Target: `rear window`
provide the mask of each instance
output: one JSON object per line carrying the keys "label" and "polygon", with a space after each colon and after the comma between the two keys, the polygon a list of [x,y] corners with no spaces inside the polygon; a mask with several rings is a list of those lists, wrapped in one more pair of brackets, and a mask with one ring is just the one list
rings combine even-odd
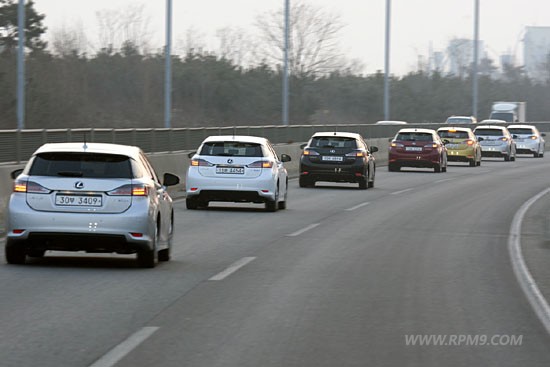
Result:
{"label": "rear window", "polygon": [[513,134],[524,135],[535,135],[535,133],[532,129],[528,128],[508,128],[509,132]]}
{"label": "rear window", "polygon": [[356,141],[354,138],[330,136],[324,137],[314,137],[311,142],[310,147],[327,148],[349,148],[356,149],[357,147]]}
{"label": "rear window", "polygon": [[470,137],[469,136],[468,132],[462,131],[455,131],[443,130],[438,132],[438,133],[441,138],[460,139],[467,139]]}
{"label": "rear window", "polygon": [[62,152],[41,153],[34,157],[31,168],[28,175],[43,176],[70,177],[105,178],[133,178],[132,165],[130,158],[126,156],[109,154],[85,153],[76,152],[72,153]]}
{"label": "rear window", "polygon": [[472,123],[472,119],[470,118],[448,118],[446,122],[449,123]]}
{"label": "rear window", "polygon": [[263,153],[261,145],[256,143],[241,142],[229,141],[223,142],[209,142],[204,144],[201,150],[200,155],[211,156],[226,156],[249,157],[263,157]]}
{"label": "rear window", "polygon": [[504,134],[504,132],[502,130],[498,129],[485,129],[481,128],[483,129],[477,129],[474,131],[475,135],[490,136],[503,136]]}
{"label": "rear window", "polygon": [[401,132],[396,135],[396,140],[409,141],[433,141],[433,137],[432,134],[428,133],[414,132]]}

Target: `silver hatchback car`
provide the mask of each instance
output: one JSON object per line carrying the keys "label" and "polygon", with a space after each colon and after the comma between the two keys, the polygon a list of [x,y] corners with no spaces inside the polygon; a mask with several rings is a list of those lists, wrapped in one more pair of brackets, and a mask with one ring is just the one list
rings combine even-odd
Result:
{"label": "silver hatchback car", "polygon": [[7,225],[7,238],[5,246],[6,261],[11,264],[24,264],[27,257],[42,257],[47,250],[70,251],[83,251],[93,253],[137,254],[138,266],[152,268],[159,261],[169,261],[173,228],[172,200],[165,187],[179,183],[179,177],[165,172],[162,184],[146,156],[138,147],[98,143],[57,143],[44,145],[34,152],[24,169],[11,172],[15,182],[8,206]]}

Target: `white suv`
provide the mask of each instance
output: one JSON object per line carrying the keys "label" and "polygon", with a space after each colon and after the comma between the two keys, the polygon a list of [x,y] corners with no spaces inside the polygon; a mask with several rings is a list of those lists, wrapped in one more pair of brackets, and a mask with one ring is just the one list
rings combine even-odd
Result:
{"label": "white suv", "polygon": [[210,136],[203,141],[197,152],[190,155],[191,160],[186,179],[186,204],[188,209],[196,209],[200,207],[207,207],[210,201],[265,203],[266,211],[273,211],[286,208],[286,202],[288,187],[288,175],[283,163],[291,160],[290,156],[283,154],[279,157],[269,141],[265,138],[249,136],[229,136]]}

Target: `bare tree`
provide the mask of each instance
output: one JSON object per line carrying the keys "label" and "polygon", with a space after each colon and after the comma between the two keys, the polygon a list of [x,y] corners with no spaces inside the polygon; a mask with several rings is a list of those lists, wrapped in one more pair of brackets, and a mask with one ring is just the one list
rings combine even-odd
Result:
{"label": "bare tree", "polygon": [[233,27],[225,27],[217,30],[216,35],[219,41],[219,55],[224,58],[231,61],[237,65],[247,67],[255,65],[258,61],[254,54],[257,47],[257,44],[250,35],[246,33],[244,29]]}
{"label": "bare tree", "polygon": [[53,30],[51,44],[53,53],[62,56],[67,56],[72,54],[81,55],[87,53],[89,44],[81,21],[71,26],[62,25],[62,26]]}
{"label": "bare tree", "polygon": [[[290,72],[295,75],[322,75],[344,67],[345,61],[340,50],[338,42],[339,34],[343,26],[339,15],[303,1],[293,1],[290,9],[289,64]],[[282,64],[284,48],[284,8],[263,14],[258,17],[256,23],[264,46],[258,50],[264,55],[265,60],[278,66]]]}
{"label": "bare tree", "polygon": [[150,40],[152,33],[149,29],[150,22],[150,18],[145,15],[145,6],[142,4],[135,4],[115,10],[111,9],[107,9],[96,12],[99,29],[99,49],[109,49],[120,50],[124,44],[130,43],[136,46],[142,54],[146,54],[151,51]]}
{"label": "bare tree", "polygon": [[204,34],[200,32],[197,28],[193,27],[189,27],[185,33],[185,38],[177,38],[175,49],[175,53],[182,55],[201,54],[206,51],[205,40]]}

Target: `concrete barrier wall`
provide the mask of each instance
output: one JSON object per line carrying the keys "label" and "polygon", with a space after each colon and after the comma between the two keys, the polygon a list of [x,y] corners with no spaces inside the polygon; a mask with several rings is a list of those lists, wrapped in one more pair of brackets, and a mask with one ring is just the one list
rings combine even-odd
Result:
{"label": "concrete barrier wall", "polygon": [[[173,198],[177,199],[185,196],[185,177],[189,164],[190,160],[188,156],[189,151],[170,153],[152,153],[147,155],[161,179],[164,172],[169,172],[178,175],[181,180],[180,184],[169,188],[170,193]],[[13,180],[11,179],[10,174],[13,170],[24,167],[24,163],[15,165],[0,165],[0,233],[4,233],[5,225],[5,213],[9,198],[12,191]],[[301,152],[300,143],[294,143],[292,144],[281,144],[275,145],[275,149],[279,155],[284,153],[290,156],[292,161],[284,163],[291,178],[298,177],[299,163]],[[382,166],[387,165],[387,160],[388,138],[381,138],[379,139],[367,139],[368,146],[377,146],[380,150],[374,154],[378,166]]]}

